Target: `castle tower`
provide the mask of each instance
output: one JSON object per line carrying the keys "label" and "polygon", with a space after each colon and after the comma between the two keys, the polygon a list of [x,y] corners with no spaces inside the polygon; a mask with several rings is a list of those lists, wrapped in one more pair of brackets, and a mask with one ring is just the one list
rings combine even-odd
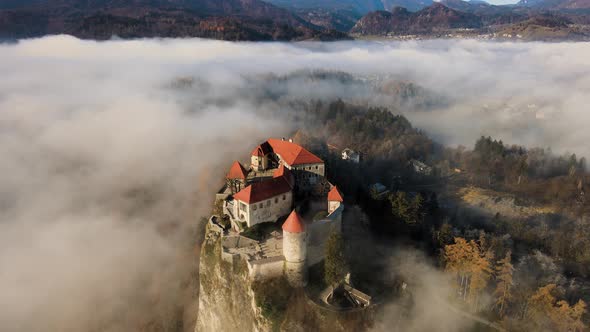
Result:
{"label": "castle tower", "polygon": [[268,156],[272,150],[270,146],[266,141],[264,143],[258,146],[252,151],[251,156],[251,166],[253,170],[258,171],[264,171],[269,167],[269,163]]}
{"label": "castle tower", "polygon": [[294,287],[304,287],[307,283],[307,268],[306,264],[307,254],[307,234],[304,222],[294,209],[283,225],[283,254],[285,258],[285,275],[290,284]]}
{"label": "castle tower", "polygon": [[336,186],[333,186],[329,193],[328,194],[328,214],[330,214],[340,207],[343,202],[343,198],[341,194]]}
{"label": "castle tower", "polygon": [[229,171],[226,177],[227,186],[231,189],[232,194],[236,193],[243,189],[245,186],[248,173],[239,161],[235,161]]}

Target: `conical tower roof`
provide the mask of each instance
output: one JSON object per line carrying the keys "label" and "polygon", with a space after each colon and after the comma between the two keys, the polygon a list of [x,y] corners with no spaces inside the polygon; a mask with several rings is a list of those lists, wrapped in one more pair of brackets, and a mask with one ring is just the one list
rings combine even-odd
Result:
{"label": "conical tower roof", "polygon": [[299,215],[295,210],[293,210],[284,223],[282,227],[283,230],[290,233],[301,233],[305,231],[304,223],[302,219]]}
{"label": "conical tower roof", "polygon": [[336,201],[343,202],[343,198],[341,194],[336,186],[333,186],[329,193],[328,194],[328,201]]}
{"label": "conical tower roof", "polygon": [[227,175],[227,179],[246,179],[247,175],[247,172],[243,166],[237,161],[235,161],[230,169],[230,170]]}

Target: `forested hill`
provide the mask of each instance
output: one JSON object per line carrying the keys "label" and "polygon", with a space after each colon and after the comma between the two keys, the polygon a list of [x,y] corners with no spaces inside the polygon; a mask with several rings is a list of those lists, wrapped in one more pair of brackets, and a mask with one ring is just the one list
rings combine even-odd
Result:
{"label": "forested hill", "polygon": [[232,40],[283,40],[306,39],[334,39],[347,38],[344,34],[313,25],[288,10],[276,7],[271,4],[258,0],[135,0],[131,1],[109,0],[84,1],[80,0],[67,0],[51,1],[30,0],[26,1],[11,1],[0,3],[0,38],[19,38],[39,36],[47,34],[70,34],[79,38],[106,39],[116,36],[124,38],[153,37],[201,37]]}

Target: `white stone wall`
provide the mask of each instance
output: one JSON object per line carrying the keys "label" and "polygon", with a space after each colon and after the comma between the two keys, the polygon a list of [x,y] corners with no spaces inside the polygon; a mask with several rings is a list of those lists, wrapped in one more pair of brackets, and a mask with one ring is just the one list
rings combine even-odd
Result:
{"label": "white stone wall", "polygon": [[341,202],[337,201],[328,201],[328,214],[330,214],[340,207]]}
{"label": "white stone wall", "polygon": [[248,262],[249,275],[252,280],[263,280],[278,277],[284,274],[284,267],[285,261],[280,256],[280,259],[271,259]]}
{"label": "white stone wall", "polygon": [[307,285],[307,265],[305,261],[301,262],[285,262],[284,269],[285,276],[288,282],[294,287],[303,287]]}
{"label": "white stone wall", "polygon": [[234,217],[240,221],[241,222],[245,221],[248,223],[250,213],[250,209],[249,205],[235,199],[234,204]]}
{"label": "white stone wall", "polygon": [[327,217],[321,220],[315,221],[309,225],[308,230],[309,236],[308,245],[307,262],[309,266],[319,263],[325,258],[325,249],[328,238],[333,231],[341,232],[342,218],[342,213],[344,206],[342,203],[336,210]]}
{"label": "white stone wall", "polygon": [[268,157],[264,156],[251,156],[251,166],[254,170],[258,171],[265,170],[268,168]]}
{"label": "white stone wall", "polygon": [[297,233],[292,233],[283,231],[283,254],[287,262],[303,262],[306,260],[307,252],[307,232]]}
{"label": "white stone wall", "polygon": [[297,185],[301,188],[306,189],[313,188],[316,184],[320,182],[325,175],[325,167],[324,163],[318,163],[314,164],[306,164],[293,166],[285,165],[287,167],[292,171],[295,177]]}
{"label": "white stone wall", "polygon": [[253,226],[253,225],[265,222],[275,222],[277,219],[290,213],[292,209],[293,199],[292,192],[287,192],[263,201],[252,204],[249,205],[246,221],[249,227]]}

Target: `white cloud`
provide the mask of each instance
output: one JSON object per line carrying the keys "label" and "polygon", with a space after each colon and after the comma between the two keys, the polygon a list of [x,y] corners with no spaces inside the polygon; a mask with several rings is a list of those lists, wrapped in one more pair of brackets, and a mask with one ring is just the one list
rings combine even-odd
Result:
{"label": "white cloud", "polygon": [[[0,211],[0,308],[2,330],[128,330],[135,322],[164,315],[178,302],[177,281],[185,277],[189,259],[179,257],[185,250],[188,227],[195,224],[195,217],[209,212],[213,192],[231,159],[239,157],[265,136],[284,135],[291,127],[278,121],[276,103],[257,103],[250,77],[271,72],[283,74],[302,69],[334,69],[359,74],[386,74],[414,82],[454,100],[450,107],[423,113],[405,110],[415,124],[446,143],[471,145],[480,134],[496,136],[510,142],[554,147],[590,156],[587,106],[590,89],[590,43],[485,43],[473,41],[438,41],[401,43],[347,42],[326,44],[314,43],[234,43],[198,40],[81,41],[64,35],[0,45]],[[290,92],[304,97],[325,94],[347,97],[352,93],[347,87],[336,85],[319,90],[291,85]],[[195,77],[195,84],[187,88],[172,88],[170,83],[179,77]]]}

